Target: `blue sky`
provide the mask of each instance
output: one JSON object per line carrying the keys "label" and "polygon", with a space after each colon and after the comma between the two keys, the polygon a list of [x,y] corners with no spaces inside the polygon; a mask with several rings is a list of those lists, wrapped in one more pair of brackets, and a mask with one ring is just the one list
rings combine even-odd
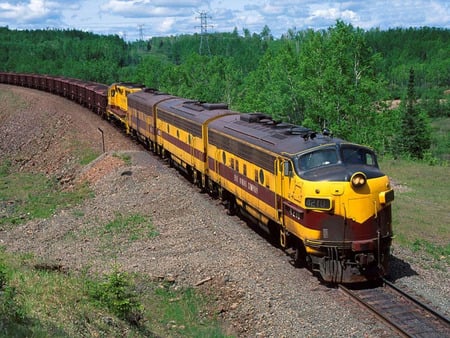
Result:
{"label": "blue sky", "polygon": [[433,27],[450,28],[450,0],[358,0],[338,1],[316,0],[179,0],[75,0],[0,0],[0,27],[7,26],[11,29],[76,29],[101,34],[117,34],[131,41],[137,40],[142,35],[145,39],[155,36],[161,36],[200,33],[200,12],[205,11],[208,16],[208,32],[230,32],[237,27],[239,34],[246,28],[252,33],[260,33],[265,25],[269,27],[273,36],[279,37],[289,29],[303,30],[308,28],[323,29],[334,25],[337,19],[364,29],[378,28],[383,29],[402,27]]}

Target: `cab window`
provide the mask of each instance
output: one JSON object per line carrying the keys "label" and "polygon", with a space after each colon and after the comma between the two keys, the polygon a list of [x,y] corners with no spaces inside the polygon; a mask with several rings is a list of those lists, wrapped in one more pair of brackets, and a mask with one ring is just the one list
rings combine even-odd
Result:
{"label": "cab window", "polygon": [[300,171],[305,171],[316,168],[329,165],[335,164],[338,162],[338,158],[337,153],[335,148],[325,148],[327,149],[322,149],[311,152],[300,156],[298,162]]}
{"label": "cab window", "polygon": [[345,164],[355,164],[362,165],[377,166],[376,155],[369,149],[359,147],[351,146],[343,146],[341,149],[342,162]]}

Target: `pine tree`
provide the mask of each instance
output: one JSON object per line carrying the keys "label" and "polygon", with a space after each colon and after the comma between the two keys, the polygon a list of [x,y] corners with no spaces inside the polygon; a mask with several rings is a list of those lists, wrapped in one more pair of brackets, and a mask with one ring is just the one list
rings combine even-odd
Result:
{"label": "pine tree", "polygon": [[403,153],[411,156],[417,159],[422,159],[426,151],[430,149],[431,141],[430,128],[426,116],[419,111],[416,107],[416,101],[414,73],[414,69],[410,68],[410,73],[407,93],[406,104],[403,115],[399,143],[400,149]]}

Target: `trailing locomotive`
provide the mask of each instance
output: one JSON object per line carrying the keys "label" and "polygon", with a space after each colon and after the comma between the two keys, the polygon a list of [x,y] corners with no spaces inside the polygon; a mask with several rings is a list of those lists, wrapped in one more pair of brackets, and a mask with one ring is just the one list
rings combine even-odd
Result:
{"label": "trailing locomotive", "polygon": [[51,92],[78,102],[120,124],[126,132],[133,135],[154,152],[185,173],[202,189],[222,199],[231,213],[239,213],[260,226],[285,250],[294,249],[294,265],[308,267],[328,282],[351,283],[377,279],[387,274],[392,239],[391,204],[395,196],[387,176],[380,171],[375,153],[369,148],[334,137],[328,132],[317,133],[304,127],[274,121],[270,116],[260,113],[244,114],[230,110],[223,104],[209,104],[184,99],[131,83],[117,83],[109,86],[65,78],[40,75],[0,73],[0,82],[30,87]]}

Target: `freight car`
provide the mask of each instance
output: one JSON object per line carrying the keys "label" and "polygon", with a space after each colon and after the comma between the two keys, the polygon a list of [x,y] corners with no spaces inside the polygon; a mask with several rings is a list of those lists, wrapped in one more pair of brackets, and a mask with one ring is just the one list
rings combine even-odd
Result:
{"label": "freight car", "polygon": [[275,121],[269,116],[261,113],[243,114],[230,110],[223,104],[208,104],[177,97],[130,83],[117,83],[110,86],[71,79],[31,74],[0,73],[0,82],[24,86],[47,91],[69,98],[119,123],[127,133],[133,135],[154,152],[185,173],[198,186],[223,200],[230,213],[239,213],[261,227],[285,250],[294,249],[294,265],[308,267],[327,282],[350,283],[374,280],[387,274],[392,238],[391,206],[394,196],[388,177],[380,171],[375,154],[372,149],[334,137],[326,130],[318,133],[303,127]]}

